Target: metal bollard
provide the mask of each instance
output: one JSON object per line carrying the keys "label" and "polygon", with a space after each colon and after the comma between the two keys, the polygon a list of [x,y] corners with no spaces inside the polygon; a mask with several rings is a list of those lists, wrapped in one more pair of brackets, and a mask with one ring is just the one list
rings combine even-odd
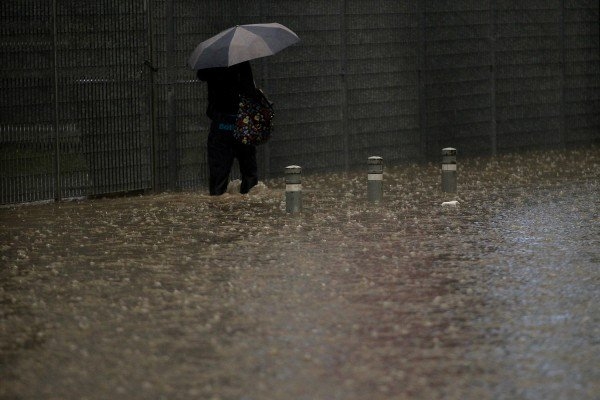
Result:
{"label": "metal bollard", "polygon": [[454,148],[443,148],[442,151],[442,192],[448,192],[453,193],[457,192],[457,165],[456,158],[457,150]]}
{"label": "metal bollard", "polygon": [[383,158],[378,156],[373,156],[368,158],[368,175],[367,196],[369,202],[378,202],[382,201],[383,195]]}
{"label": "metal bollard", "polygon": [[301,173],[301,167],[299,166],[293,165],[286,167],[285,171],[286,197],[286,212],[290,213],[294,213],[302,211],[302,196]]}

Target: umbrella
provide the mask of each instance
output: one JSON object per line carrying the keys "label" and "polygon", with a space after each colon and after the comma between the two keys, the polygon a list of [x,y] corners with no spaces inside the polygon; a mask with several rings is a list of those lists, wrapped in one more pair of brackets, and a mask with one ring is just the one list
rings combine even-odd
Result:
{"label": "umbrella", "polygon": [[272,55],[295,43],[300,40],[295,33],[283,25],[276,23],[240,25],[228,29],[214,36],[199,44],[189,57],[188,64],[192,69],[202,69],[216,67],[226,67],[250,60]]}

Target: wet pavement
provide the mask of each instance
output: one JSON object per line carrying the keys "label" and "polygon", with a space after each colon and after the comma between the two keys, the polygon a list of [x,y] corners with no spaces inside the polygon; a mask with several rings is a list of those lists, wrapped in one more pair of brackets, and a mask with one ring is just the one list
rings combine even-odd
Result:
{"label": "wet pavement", "polygon": [[[304,211],[300,214],[285,214],[283,180],[266,181],[246,196],[227,194],[216,199],[198,192],[0,208],[0,399],[228,399],[600,399],[600,148],[594,148],[459,160],[457,195],[441,194],[439,164],[385,166],[383,203],[371,204],[366,201],[366,172],[304,176]],[[449,200],[458,200],[458,206],[440,206]]]}

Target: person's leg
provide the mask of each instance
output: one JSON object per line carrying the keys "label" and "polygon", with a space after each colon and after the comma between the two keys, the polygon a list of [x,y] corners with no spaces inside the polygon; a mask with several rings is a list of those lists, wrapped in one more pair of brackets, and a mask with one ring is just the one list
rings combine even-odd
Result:
{"label": "person's leg", "polygon": [[242,194],[248,193],[250,189],[258,184],[258,178],[256,154],[256,147],[254,146],[236,143],[235,148],[235,155],[238,160],[242,179],[240,190]]}
{"label": "person's leg", "polygon": [[230,134],[217,130],[213,122],[207,141],[207,145],[209,172],[209,189],[210,195],[220,195],[226,192],[229,181],[229,177],[234,158],[234,151],[232,145],[232,139]]}

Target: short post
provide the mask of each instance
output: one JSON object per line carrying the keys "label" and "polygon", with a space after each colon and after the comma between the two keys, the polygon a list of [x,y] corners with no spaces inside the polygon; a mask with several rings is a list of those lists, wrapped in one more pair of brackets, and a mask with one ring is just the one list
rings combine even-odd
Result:
{"label": "short post", "polygon": [[367,196],[369,202],[378,202],[382,201],[383,195],[383,158],[378,156],[373,156],[368,158],[368,175]]}
{"label": "short post", "polygon": [[301,174],[301,166],[293,165],[285,168],[286,200],[286,213],[294,213],[302,211],[302,197]]}
{"label": "short post", "polygon": [[451,147],[442,149],[442,191],[445,192],[453,193],[457,192],[457,165],[456,158],[457,150]]}

